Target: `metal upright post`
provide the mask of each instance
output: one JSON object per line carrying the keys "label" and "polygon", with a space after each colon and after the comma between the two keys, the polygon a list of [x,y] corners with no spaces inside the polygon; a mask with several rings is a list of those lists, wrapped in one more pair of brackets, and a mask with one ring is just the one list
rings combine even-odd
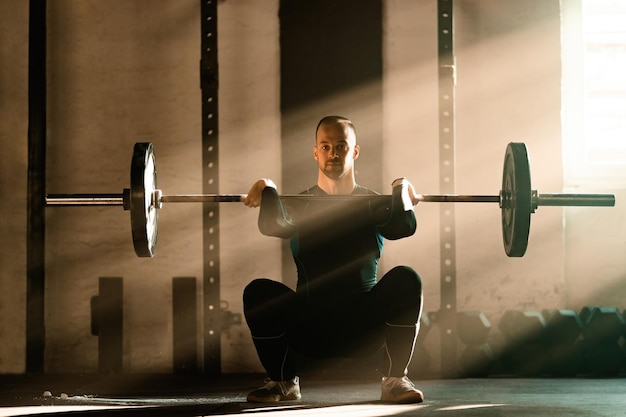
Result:
{"label": "metal upright post", "polygon": [[[200,78],[202,94],[202,131],[203,193],[219,193],[218,98],[217,8],[217,0],[201,0],[201,47]],[[219,203],[203,203],[203,291],[204,343],[204,373],[218,376],[221,372],[221,356],[220,341],[221,337],[220,310],[220,265],[219,236]]]}
{"label": "metal upright post", "polygon": [[197,373],[198,369],[197,362],[197,308],[196,297],[197,293],[196,284],[196,277],[174,277],[172,280],[172,302],[173,324],[173,372],[190,374]]}
{"label": "metal upright post", "polygon": [[[438,0],[438,44],[439,118],[440,192],[451,194],[455,192],[455,74],[456,70],[454,50],[453,21],[453,0]],[[441,372],[443,377],[455,377],[458,369],[457,350],[457,324],[456,315],[457,311],[456,294],[456,263],[455,214],[454,205],[440,205],[440,299],[439,322],[441,334]]]}
{"label": "metal upright post", "polygon": [[99,372],[103,374],[120,373],[123,371],[123,285],[123,277],[99,277],[99,291],[98,295],[92,298],[92,334],[98,336],[98,364]]}
{"label": "metal upright post", "polygon": [[26,318],[26,373],[42,373],[44,369],[45,331],[44,315],[45,299],[45,218],[46,152],[46,29],[46,0],[31,0],[29,11],[29,65],[28,88],[28,161],[27,200],[27,288],[26,301],[27,305]]}

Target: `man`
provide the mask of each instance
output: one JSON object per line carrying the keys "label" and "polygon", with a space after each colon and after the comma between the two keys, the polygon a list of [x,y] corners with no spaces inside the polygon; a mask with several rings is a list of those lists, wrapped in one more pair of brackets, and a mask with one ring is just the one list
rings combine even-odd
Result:
{"label": "man", "polygon": [[260,207],[259,230],[266,235],[289,239],[298,275],[296,292],[279,282],[266,279],[255,279],[244,290],[244,312],[260,361],[269,375],[266,385],[249,393],[247,399],[252,402],[274,402],[301,399],[301,393],[293,351],[316,357],[361,357],[384,349],[383,381],[380,400],[387,402],[423,402],[424,396],[406,376],[418,332],[422,306],[422,285],[420,276],[409,267],[401,266],[392,269],[377,281],[377,267],[385,239],[399,239],[415,233],[416,222],[413,207],[420,200],[412,186],[404,177],[393,181],[391,198],[376,198],[377,194],[355,182],[354,164],[359,155],[355,129],[350,120],[339,116],[326,116],[318,123],[313,154],[318,166],[318,184],[304,192],[302,197],[283,202],[279,197],[275,184],[270,179],[259,179],[251,188],[243,203],[250,207]]}

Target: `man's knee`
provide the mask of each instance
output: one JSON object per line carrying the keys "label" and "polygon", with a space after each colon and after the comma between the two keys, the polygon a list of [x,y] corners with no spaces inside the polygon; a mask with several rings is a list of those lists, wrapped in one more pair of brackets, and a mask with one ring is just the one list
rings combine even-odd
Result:
{"label": "man's knee", "polygon": [[260,292],[262,292],[264,288],[268,285],[267,281],[271,281],[269,279],[259,278],[260,279],[255,279],[246,285],[243,292],[243,296],[244,302],[249,299],[253,297]]}
{"label": "man's knee", "polygon": [[244,288],[243,295],[243,303],[244,309],[249,308],[256,305],[268,297],[271,290],[272,285],[273,281],[265,278],[259,278],[252,281]]}
{"label": "man's knee", "polygon": [[423,289],[421,276],[412,268],[408,266],[398,266],[389,271],[388,275],[393,278],[394,284],[402,288],[398,291],[405,291],[412,294],[417,294],[421,296]]}
{"label": "man's knee", "polygon": [[274,304],[278,302],[288,302],[291,298],[293,291],[283,284],[283,283],[264,278],[253,279],[244,289],[243,294],[243,301],[244,311],[251,308],[254,308],[262,304],[266,305],[270,304]]}

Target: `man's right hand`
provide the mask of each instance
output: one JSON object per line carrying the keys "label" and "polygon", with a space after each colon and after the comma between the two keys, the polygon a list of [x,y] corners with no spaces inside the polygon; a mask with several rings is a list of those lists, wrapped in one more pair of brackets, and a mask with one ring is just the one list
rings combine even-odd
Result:
{"label": "man's right hand", "polygon": [[251,187],[243,201],[245,205],[251,208],[255,208],[261,205],[262,196],[262,192],[266,187],[270,187],[276,189],[278,188],[273,181],[270,179],[263,178],[256,181]]}

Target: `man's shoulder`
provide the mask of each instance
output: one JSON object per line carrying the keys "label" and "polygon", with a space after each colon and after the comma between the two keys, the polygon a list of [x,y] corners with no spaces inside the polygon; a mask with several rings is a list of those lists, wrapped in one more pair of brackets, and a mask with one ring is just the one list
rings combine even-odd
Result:
{"label": "man's shoulder", "polygon": [[300,193],[300,194],[319,195],[324,195],[326,194],[319,186],[315,185],[301,192]]}
{"label": "man's shoulder", "polygon": [[361,185],[357,184],[352,194],[358,194],[375,195],[379,195],[379,193],[373,190]]}

